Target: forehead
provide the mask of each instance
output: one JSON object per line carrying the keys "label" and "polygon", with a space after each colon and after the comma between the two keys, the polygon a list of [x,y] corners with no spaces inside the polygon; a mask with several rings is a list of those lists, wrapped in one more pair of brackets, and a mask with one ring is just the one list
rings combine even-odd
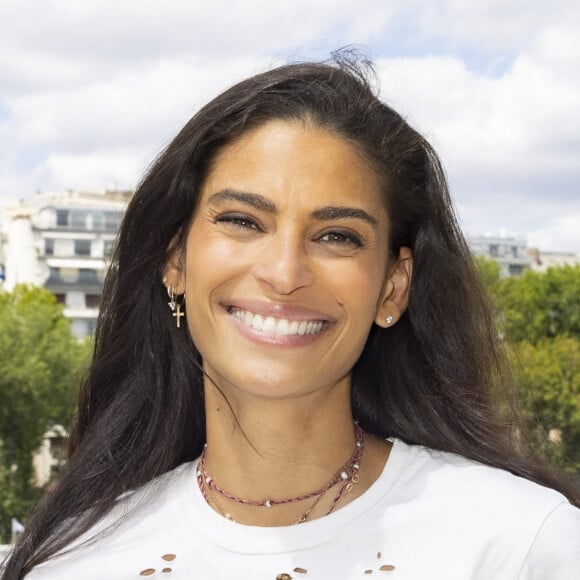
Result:
{"label": "forehead", "polygon": [[298,199],[311,206],[340,202],[358,205],[363,204],[377,208],[384,208],[384,199],[380,180],[371,164],[357,148],[345,139],[328,130],[303,122],[271,121],[242,135],[219,151],[213,162],[202,191],[202,201],[220,189],[229,188],[276,198],[278,203]]}

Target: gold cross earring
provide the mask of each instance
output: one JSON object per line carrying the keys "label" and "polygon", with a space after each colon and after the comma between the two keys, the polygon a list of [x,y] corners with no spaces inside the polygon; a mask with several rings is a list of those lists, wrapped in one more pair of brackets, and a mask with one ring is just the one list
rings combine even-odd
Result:
{"label": "gold cross earring", "polygon": [[176,302],[176,295],[172,286],[168,284],[167,288],[167,292],[170,299],[168,305],[172,312],[172,316],[176,319],[176,327],[180,328],[181,324],[180,323],[182,317],[185,316],[185,313],[181,311],[182,303]]}

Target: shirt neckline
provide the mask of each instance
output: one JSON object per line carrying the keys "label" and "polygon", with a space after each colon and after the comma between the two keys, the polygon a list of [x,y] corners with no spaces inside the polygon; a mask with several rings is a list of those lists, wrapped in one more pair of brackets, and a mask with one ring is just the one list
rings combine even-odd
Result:
{"label": "shirt neckline", "polygon": [[370,510],[390,491],[400,474],[404,472],[401,468],[407,457],[403,451],[404,443],[397,439],[392,439],[392,448],[381,474],[366,492],[347,505],[327,516],[298,525],[275,527],[251,526],[230,521],[214,511],[206,502],[196,481],[197,460],[189,464],[179,481],[179,496],[184,498],[184,502],[179,507],[180,512],[199,535],[228,551],[243,554],[273,554],[301,550],[323,544],[340,534],[345,528]]}

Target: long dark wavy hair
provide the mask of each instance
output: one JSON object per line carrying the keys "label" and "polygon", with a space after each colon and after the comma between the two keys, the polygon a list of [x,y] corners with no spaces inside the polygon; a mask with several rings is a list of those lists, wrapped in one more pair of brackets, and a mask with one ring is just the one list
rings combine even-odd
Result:
{"label": "long dark wavy hair", "polygon": [[361,357],[353,369],[352,396],[353,413],[365,430],[382,438],[392,435],[411,443],[456,453],[562,491],[575,504],[580,503],[578,494],[568,482],[531,457],[508,414],[503,391],[512,384],[490,308],[465,241],[457,225],[441,163],[429,143],[398,114],[374,95],[370,63],[344,52],[329,63],[291,64],[248,78],[216,97],[190,120],[151,167],[128,206],[105,284],[96,334],[93,363],[84,382],[71,435],[68,465],[60,480],[32,514],[1,578],[15,580],[71,543],[110,511],[117,497],[198,456],[205,441],[203,379],[200,356],[186,328],[177,329],[169,313],[162,273],[170,253],[184,244],[202,184],[218,151],[242,134],[271,120],[306,120],[345,139],[363,153],[380,176],[391,228],[390,251],[395,256],[402,245],[411,248],[415,260],[409,307],[394,328],[373,327]]}

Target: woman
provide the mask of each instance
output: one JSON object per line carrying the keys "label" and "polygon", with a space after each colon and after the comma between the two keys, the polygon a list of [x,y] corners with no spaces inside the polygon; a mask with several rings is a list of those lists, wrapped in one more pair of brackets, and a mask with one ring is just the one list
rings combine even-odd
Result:
{"label": "woman", "polygon": [[441,165],[431,147],[395,112],[375,97],[360,66],[346,60],[333,64],[302,64],[285,66],[245,80],[216,98],[192,118],[150,170],[129,205],[103,296],[93,363],[81,395],[66,474],[32,517],[3,578],[120,578],[154,577],[230,579],[355,578],[376,574],[402,579],[572,579],[580,572],[580,516],[578,492],[512,444],[514,427],[496,412],[499,386],[508,378],[489,309],[451,206]]}

